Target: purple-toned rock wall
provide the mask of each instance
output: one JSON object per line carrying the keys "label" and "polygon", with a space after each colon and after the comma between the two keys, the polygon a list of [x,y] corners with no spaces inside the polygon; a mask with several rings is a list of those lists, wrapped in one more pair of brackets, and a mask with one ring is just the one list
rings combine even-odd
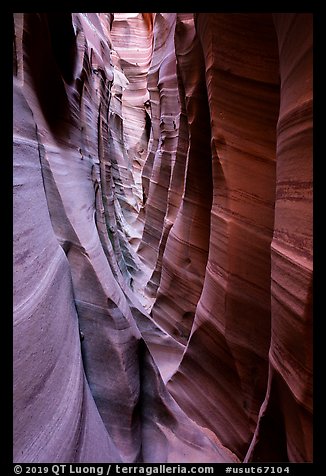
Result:
{"label": "purple-toned rock wall", "polygon": [[14,22],[14,462],[167,462],[312,461],[312,14],[285,13],[153,13],[15,13]]}

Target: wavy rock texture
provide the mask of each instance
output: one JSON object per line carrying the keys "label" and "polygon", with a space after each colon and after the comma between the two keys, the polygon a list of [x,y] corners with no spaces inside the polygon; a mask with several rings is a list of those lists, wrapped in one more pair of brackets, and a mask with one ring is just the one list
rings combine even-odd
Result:
{"label": "wavy rock texture", "polygon": [[[110,15],[82,14],[17,14],[15,35],[17,72],[14,116],[15,122],[15,308],[14,323],[15,461],[28,462],[92,462],[230,461],[237,458],[220,444],[213,433],[198,426],[179,407],[168,393],[147,346],[155,346],[155,341],[174,341],[156,326],[131,291],[122,261],[125,257],[122,246],[118,255],[110,220],[119,218],[118,198],[110,185],[114,180],[108,142],[110,137],[108,127],[110,91],[115,71],[110,62]],[[78,333],[78,325],[85,337],[81,345]],[[82,356],[87,378],[86,382],[83,371]]]}
{"label": "wavy rock texture", "polygon": [[[149,99],[149,94],[147,88],[147,79],[152,53],[152,47],[153,37],[144,24],[144,20],[141,14],[133,15],[118,13],[114,15],[111,32],[113,51],[111,56],[114,60],[116,73],[120,81],[113,81],[112,95],[114,100],[111,104],[109,121],[111,125],[109,133],[113,135],[112,140],[109,141],[109,155],[113,169],[113,182],[117,201],[113,207],[119,207],[117,214],[118,230],[120,242],[127,237],[128,241],[123,246],[123,251],[125,262],[127,253],[132,254],[126,264],[133,280],[140,273],[139,268],[143,268],[134,251],[140,242],[143,226],[138,217],[142,210],[143,200],[142,179],[141,174],[147,153],[148,138],[150,131],[150,115],[146,112],[145,105]],[[120,90],[116,91],[117,86],[122,82]],[[113,137],[119,131],[119,138]],[[119,147],[115,146],[118,138]],[[123,155],[124,160],[120,160]],[[114,123],[118,121],[119,125]]]}
{"label": "wavy rock texture", "polygon": [[281,93],[280,109],[277,130],[277,169],[274,231],[271,249],[271,306],[272,318],[269,379],[266,397],[261,409],[259,422],[248,459],[253,460],[266,458],[266,444],[275,428],[281,436],[279,442],[275,441],[272,448],[278,458],[285,453],[291,461],[312,461],[313,456],[311,415],[313,410],[312,372],[312,200],[312,17],[308,14],[286,15],[274,14],[274,21],[277,34],[280,63]]}
{"label": "wavy rock texture", "polygon": [[162,256],[165,246],[166,238],[172,223],[167,220],[167,212],[169,201],[171,173],[175,165],[180,112],[176,74],[176,59],[174,50],[175,14],[159,14],[155,14],[153,52],[151,66],[148,75],[148,86],[153,127],[149,145],[149,151],[143,172],[143,182],[146,202],[142,240],[138,248],[138,254],[151,272],[150,279],[145,290],[146,294],[150,297],[155,297],[160,277]]}
{"label": "wavy rock texture", "polygon": [[254,435],[246,460],[269,460],[311,461],[311,347],[311,303],[312,197],[311,100],[312,96],[311,73],[311,15],[280,14],[275,16],[258,14],[196,14],[196,27],[204,52],[212,131],[213,197],[209,253],[203,289],[197,308],[190,338],[178,371],[167,387],[185,411],[198,422],[211,428],[226,446],[243,458]]}
{"label": "wavy rock texture", "polygon": [[14,14],[14,461],[19,462],[189,462],[312,461],[312,19],[310,14],[287,14],[157,13],[153,14],[71,13]]}
{"label": "wavy rock texture", "polygon": [[[244,456],[257,422],[257,416],[264,397],[267,383],[268,356],[270,337],[270,247],[273,231],[275,182],[275,130],[277,121],[279,101],[277,42],[271,15],[217,15],[200,14],[196,17],[198,34],[204,51],[208,97],[211,118],[213,195],[209,242],[209,252],[202,294],[198,303],[190,338],[180,369],[169,385],[171,392],[193,418],[206,423],[240,456]],[[198,411],[199,401],[204,399],[203,411]],[[204,353],[207,358],[199,360],[197,356]],[[212,44],[219,44],[219,49],[212,50]]]}
{"label": "wavy rock texture", "polygon": [[182,109],[180,137],[177,152],[178,169],[174,170],[175,175],[171,177],[171,184],[177,175],[181,175],[181,169],[183,165],[184,175],[183,194],[173,198],[175,203],[170,207],[174,223],[168,237],[163,257],[163,266],[160,286],[152,312],[153,318],[177,340],[182,344],[186,344],[190,333],[197,303],[200,296],[204,279],[207,259],[210,228],[210,212],[212,200],[212,162],[210,144],[210,119],[206,88],[203,56],[199,41],[195,33],[193,14],[177,14],[175,39],[180,93]]}
{"label": "wavy rock texture", "polygon": [[[63,250],[59,245],[52,227],[44,191],[40,161],[40,145],[38,141],[36,127],[32,113],[19,86],[15,83],[14,94],[14,116],[20,120],[14,127],[14,294],[14,350],[15,354],[14,377],[14,457],[15,461],[41,462],[54,461],[110,461],[110,457],[120,460],[118,452],[107,432],[97,410],[84,375],[81,356],[77,314],[75,307],[69,264]],[[95,436],[99,439],[97,445],[92,444]]]}

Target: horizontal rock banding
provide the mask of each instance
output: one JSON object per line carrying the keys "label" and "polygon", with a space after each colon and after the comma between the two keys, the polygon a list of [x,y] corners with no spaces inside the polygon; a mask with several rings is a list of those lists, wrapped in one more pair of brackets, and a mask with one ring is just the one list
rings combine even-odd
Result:
{"label": "horizontal rock banding", "polygon": [[312,15],[288,13],[154,13],[16,13],[14,17],[14,462],[165,462],[312,461]]}
{"label": "horizontal rock banding", "polygon": [[[118,146],[122,122],[107,123],[120,113],[117,102],[112,104],[110,117],[110,89],[118,95],[122,84],[111,85],[115,77],[122,83],[125,77],[117,64],[110,65],[111,46],[110,33],[114,21],[111,15],[83,14],[61,15],[41,14],[18,14],[16,25],[16,80],[14,104],[15,134],[15,233],[14,388],[15,394],[14,461],[19,462],[172,462],[198,460],[204,462],[236,460],[235,456],[220,444],[213,435],[190,420],[168,393],[151,354],[160,359],[160,342],[176,353],[179,345],[156,325],[139,302],[130,285],[133,270],[138,268],[123,226],[137,217],[138,210],[128,205],[128,193],[117,194],[114,186],[131,185],[129,197],[135,199],[133,187],[139,187],[130,157],[122,154]],[[57,60],[62,44],[57,32],[60,26],[71,41],[71,65]],[[145,120],[135,131],[144,143]],[[145,30],[146,24],[138,17],[138,27]],[[132,174],[123,175],[125,163]],[[128,140],[132,143],[136,138],[129,133]],[[47,84],[47,71],[53,75]],[[115,155],[107,153],[116,146]]]}

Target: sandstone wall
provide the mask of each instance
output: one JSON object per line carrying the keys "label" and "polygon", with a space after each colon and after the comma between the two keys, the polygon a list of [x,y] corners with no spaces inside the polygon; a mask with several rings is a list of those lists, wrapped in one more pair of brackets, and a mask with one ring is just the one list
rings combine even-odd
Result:
{"label": "sandstone wall", "polygon": [[[174,350],[178,346],[151,318],[132,291],[129,271],[132,257],[127,246],[129,241],[122,224],[130,218],[128,202],[123,210],[123,196],[116,191],[118,172],[128,165],[129,175],[122,176],[122,183],[129,185],[131,198],[137,175],[123,148],[118,148],[118,136],[121,132],[121,122],[115,126],[108,120],[119,113],[117,104],[110,105],[112,86],[116,95],[125,83],[123,73],[109,59],[114,56],[110,35],[113,18],[110,14],[15,14],[14,178],[14,462],[129,462],[236,461],[236,457],[219,442],[213,433],[200,427],[187,416],[168,393],[151,354],[159,356],[160,342]],[[147,27],[141,17],[137,18],[144,31]],[[108,154],[116,144],[116,155]],[[81,342],[79,328],[85,337]]]}
{"label": "sandstone wall", "polygon": [[14,453],[15,462],[153,462],[312,461],[312,15],[289,13],[157,13],[153,14],[71,13],[18,13],[14,15]]}

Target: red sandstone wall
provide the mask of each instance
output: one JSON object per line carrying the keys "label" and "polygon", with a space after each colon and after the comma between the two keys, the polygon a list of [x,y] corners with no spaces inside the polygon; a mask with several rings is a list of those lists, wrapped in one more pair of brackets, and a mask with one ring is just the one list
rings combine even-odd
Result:
{"label": "red sandstone wall", "polygon": [[312,28],[310,15],[290,14],[265,15],[261,14],[196,14],[196,29],[204,50],[207,87],[211,117],[213,169],[213,197],[209,254],[203,290],[198,304],[189,342],[178,371],[167,386],[179,403],[194,420],[212,429],[241,459],[250,447],[246,460],[273,460],[312,461],[311,314],[312,226]]}
{"label": "red sandstone wall", "polygon": [[[311,14],[263,13],[43,14],[15,14],[14,55],[14,457],[16,462],[107,462],[150,462],[305,461],[312,461],[312,18]],[[78,327],[86,336],[80,344]]]}
{"label": "red sandstone wall", "polygon": [[[111,89],[118,96],[124,83],[121,63],[111,64],[109,58],[114,56],[110,35],[114,22],[110,14],[15,14],[14,177],[14,462],[189,462],[237,461],[236,457],[216,439],[215,435],[192,421],[170,396],[152,356],[160,357],[161,342],[174,351],[178,346],[167,333],[157,326],[139,302],[130,279],[133,255],[128,246],[128,220],[133,219],[128,200],[136,197],[129,190],[135,188],[137,174],[128,154],[121,154],[118,141],[122,123],[113,119],[120,113],[117,96],[110,110]],[[122,133],[124,143],[138,145],[144,143],[143,132],[138,122],[133,130],[129,121],[129,137]],[[137,17],[136,22],[148,44],[145,22]],[[129,105],[136,118],[144,112],[142,106]],[[115,190],[115,185],[126,186],[126,194]],[[85,336],[80,342],[79,327]],[[127,168],[130,173],[118,175]]]}

